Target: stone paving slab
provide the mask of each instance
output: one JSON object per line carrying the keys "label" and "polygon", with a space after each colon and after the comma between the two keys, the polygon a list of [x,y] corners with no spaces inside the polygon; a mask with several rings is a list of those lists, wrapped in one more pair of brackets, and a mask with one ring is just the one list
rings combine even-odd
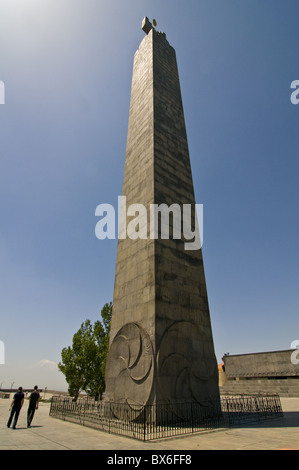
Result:
{"label": "stone paving slab", "polygon": [[0,450],[86,450],[131,451],[132,453],[145,450],[165,452],[169,451],[204,450],[277,450],[281,449],[292,450],[299,450],[299,398],[281,398],[284,414],[283,418],[270,419],[262,422],[258,425],[253,424],[240,427],[155,441],[145,442],[139,441],[129,438],[106,433],[50,417],[49,413],[50,405],[46,403],[41,403],[35,415],[31,428],[27,429],[26,424],[26,417],[28,402],[24,403],[16,429],[8,429],[6,425],[9,414],[10,399],[0,399]]}

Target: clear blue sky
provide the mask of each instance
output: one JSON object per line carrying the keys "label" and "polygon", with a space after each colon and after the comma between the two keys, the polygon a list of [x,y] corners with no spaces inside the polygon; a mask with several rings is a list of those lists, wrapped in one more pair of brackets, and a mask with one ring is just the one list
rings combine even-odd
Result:
{"label": "clear blue sky", "polygon": [[218,363],[225,352],[232,354],[283,349],[288,349],[292,341],[299,338],[298,291],[299,266],[298,245],[299,106],[290,102],[290,82],[299,79],[298,45],[299,41],[299,0],[133,0],[0,0],[0,79],[5,83],[5,104],[0,106],[0,338],[5,344],[5,365],[0,365],[0,383],[6,388],[14,381],[16,385],[66,389],[62,375],[55,370],[62,348],[71,344],[72,337],[85,319],[98,320],[103,305],[112,300],[117,241],[100,241],[95,236],[95,207],[101,203],[116,204],[122,188],[133,59],[134,54],[144,36],[140,26],[143,16],[157,19],[157,29],[165,32],[171,45],[176,49],[197,204],[204,205],[204,241],[203,250],[215,346]]}

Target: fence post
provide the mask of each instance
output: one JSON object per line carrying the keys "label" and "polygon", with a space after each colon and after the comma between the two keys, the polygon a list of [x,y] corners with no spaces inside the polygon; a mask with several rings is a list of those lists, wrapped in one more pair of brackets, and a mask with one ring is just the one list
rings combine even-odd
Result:
{"label": "fence post", "polygon": [[229,397],[226,402],[227,408],[227,417],[228,427],[230,427],[230,412],[229,401]]}
{"label": "fence post", "polygon": [[193,404],[191,401],[190,405],[191,411],[191,423],[192,433],[194,432],[194,428],[193,415]]}
{"label": "fence post", "polygon": [[110,427],[111,411],[111,402],[109,402],[109,408],[108,423],[108,433],[110,433]]}
{"label": "fence post", "polygon": [[143,421],[144,428],[144,432],[143,439],[145,442],[146,438],[146,404],[144,407],[144,423]]}

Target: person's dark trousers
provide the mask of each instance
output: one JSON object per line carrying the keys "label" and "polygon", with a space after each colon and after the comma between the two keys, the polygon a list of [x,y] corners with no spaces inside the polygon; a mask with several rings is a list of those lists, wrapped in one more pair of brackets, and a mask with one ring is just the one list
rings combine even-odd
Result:
{"label": "person's dark trousers", "polygon": [[19,407],[12,406],[12,407],[9,419],[7,425],[7,427],[10,427],[11,423],[14,417],[13,425],[13,429],[15,429],[18,419],[20,411],[21,408]]}
{"label": "person's dark trousers", "polygon": [[29,407],[27,413],[27,427],[30,427],[32,421],[34,416],[35,411],[35,407],[33,408]]}

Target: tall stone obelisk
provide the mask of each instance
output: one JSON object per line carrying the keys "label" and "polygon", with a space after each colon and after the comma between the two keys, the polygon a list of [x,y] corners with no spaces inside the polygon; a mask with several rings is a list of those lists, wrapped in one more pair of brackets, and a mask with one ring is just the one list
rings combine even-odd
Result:
{"label": "tall stone obelisk", "polygon": [[[206,405],[219,398],[217,361],[215,357],[203,262],[201,249],[186,250],[184,237],[175,237],[173,226],[177,214],[169,217],[169,239],[161,237],[161,226],[158,232],[158,238],[153,238],[151,229],[150,206],[165,204],[169,207],[176,203],[183,210],[183,205],[195,206],[194,192],[175,50],[169,44],[164,33],[157,32],[146,17],[143,21],[143,29],[146,34],[134,56],[134,61],[123,188],[123,203],[121,219],[131,236],[126,231],[121,233],[118,244],[109,353],[106,369],[106,400],[115,403],[127,403],[136,409],[141,409],[145,404],[195,402]],[[147,210],[147,219],[136,219],[139,210],[137,204],[142,204]],[[192,214],[192,227],[195,227],[195,210]],[[132,236],[132,223],[135,228],[136,236]]]}

